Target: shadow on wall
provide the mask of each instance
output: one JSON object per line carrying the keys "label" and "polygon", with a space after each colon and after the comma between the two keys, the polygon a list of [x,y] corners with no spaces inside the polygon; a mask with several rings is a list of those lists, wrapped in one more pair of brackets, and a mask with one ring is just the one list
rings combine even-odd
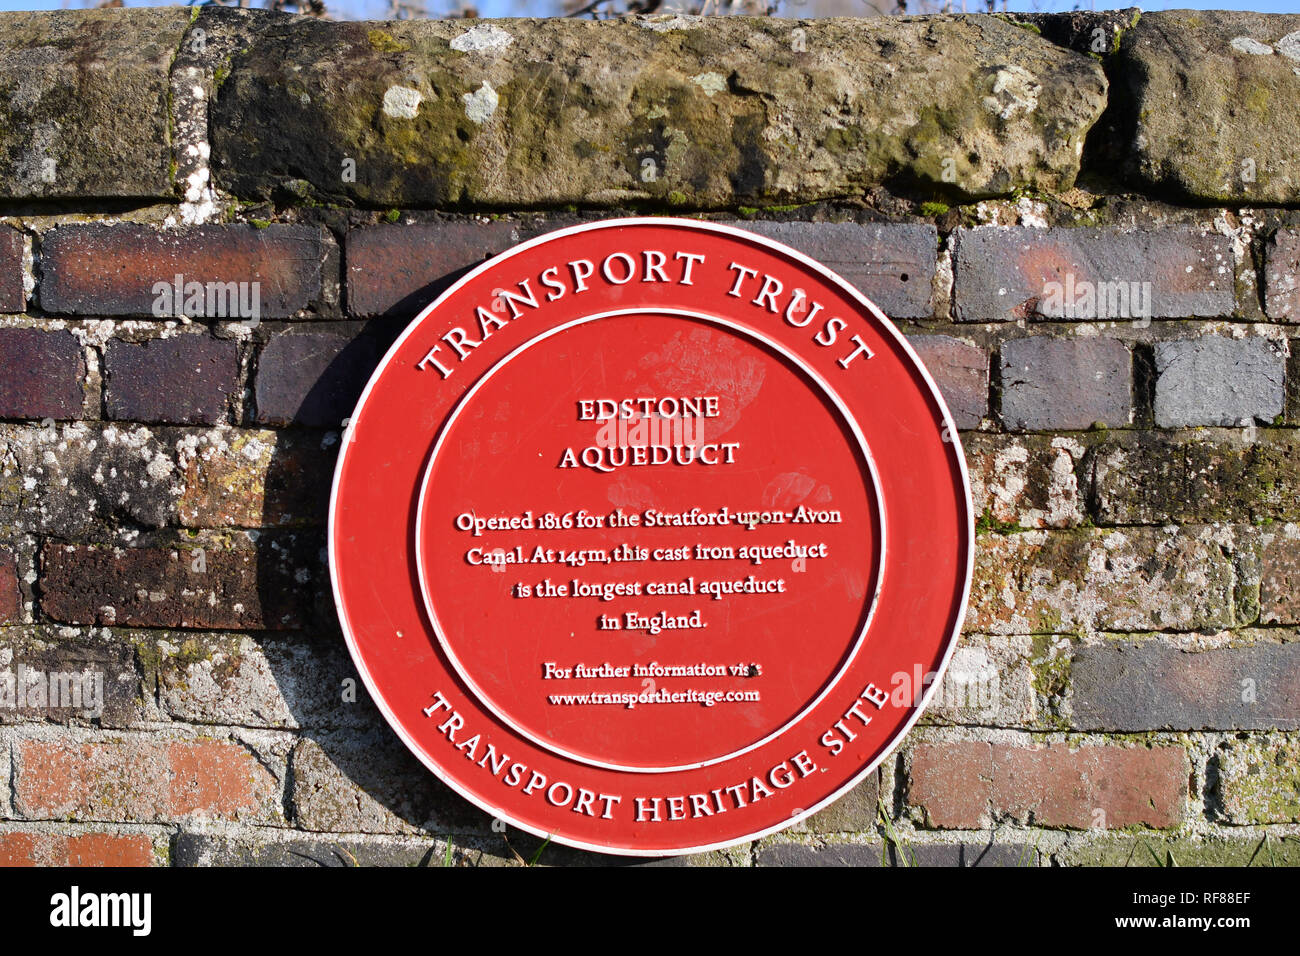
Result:
{"label": "shadow on wall", "polygon": [[[325,547],[329,492],[339,445],[340,424],[350,415],[374,368],[415,314],[473,266],[465,266],[405,295],[369,323],[332,323],[325,332],[317,322],[307,331],[288,324],[268,332],[258,360],[255,395],[257,426],[282,428],[266,474],[262,505],[263,525],[286,529],[262,535],[258,543],[258,592],[264,609],[285,606],[284,548],[308,557],[314,572],[303,599],[301,631],[266,631],[257,635],[276,686],[301,734],[289,760],[288,810],[292,824],[305,834],[329,835],[289,851],[304,864],[352,865],[352,853],[329,849],[330,837],[343,834],[399,835],[452,842],[457,864],[504,865],[532,862],[574,865],[623,865],[665,862],[589,853],[550,843],[495,821],[445,785],[408,750],[372,702],[347,651],[335,609]],[[443,866],[445,843],[433,844],[396,862]],[[417,493],[414,488],[406,507],[413,528]]]}

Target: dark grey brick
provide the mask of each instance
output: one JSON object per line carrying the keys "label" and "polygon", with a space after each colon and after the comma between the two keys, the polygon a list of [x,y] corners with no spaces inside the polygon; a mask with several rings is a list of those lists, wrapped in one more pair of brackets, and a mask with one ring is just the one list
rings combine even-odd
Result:
{"label": "dark grey brick", "polygon": [[394,316],[409,320],[465,271],[485,259],[509,249],[519,238],[516,227],[504,220],[486,223],[462,222],[371,227],[352,230],[346,240],[348,312],[356,316]]}
{"label": "dark grey brick", "polygon": [[0,313],[20,313],[26,310],[26,297],[23,280],[24,276],[23,259],[25,243],[23,235],[16,230],[6,227],[0,227]]}
{"label": "dark grey brick", "polygon": [[1289,355],[1287,365],[1286,415],[1288,423],[1293,424],[1300,423],[1300,338],[1290,338],[1288,342]]}
{"label": "dark grey brick", "polygon": [[1285,357],[1280,346],[1264,338],[1252,337],[1239,339],[1207,334],[1198,338],[1157,342],[1154,347],[1156,372],[1155,422],[1159,427],[1243,425],[1257,421],[1269,423],[1283,413],[1285,400]]}
{"label": "dark grey brick", "polygon": [[342,334],[315,332],[286,332],[275,335],[261,351],[256,380],[257,422],[276,425],[295,424],[324,427],[337,427],[351,414],[369,377],[379,361],[378,344],[370,337],[351,338]]}
{"label": "dark grey brick", "polygon": [[[346,837],[328,837],[314,838],[305,835],[288,839],[268,838],[264,843],[253,839],[216,836],[182,832],[176,839],[171,858],[173,865],[184,867],[391,867],[444,866],[446,846],[433,841],[375,842]],[[460,863],[460,856],[453,845],[453,862]]]}
{"label": "dark grey brick", "polygon": [[770,867],[879,867],[883,866],[992,867],[1034,866],[1038,859],[1038,851],[1031,846],[1010,844],[979,845],[965,844],[906,844],[900,846],[888,844],[882,852],[881,844],[833,844],[815,847],[799,844],[777,844],[762,848],[758,854],[757,865]]}
{"label": "dark grey brick", "polygon": [[932,285],[937,259],[937,230],[931,225],[905,224],[868,226],[854,223],[822,223],[758,221],[730,223],[787,245],[822,263],[853,285],[890,317],[896,319],[918,319],[932,316]]}
{"label": "dark grey brick", "polygon": [[184,424],[214,424],[226,421],[230,403],[238,389],[239,377],[238,345],[233,341],[217,339],[206,335],[183,334],[168,338],[136,343],[110,341],[104,349],[106,417],[121,421]]}
{"label": "dark grey brick", "polygon": [[171,547],[155,544],[123,548],[94,545],[69,545],[50,540],[43,545],[40,582],[42,611],[52,620],[69,624],[177,628],[295,630],[310,624],[312,594],[309,582],[318,567],[319,538],[313,535],[267,534],[254,538],[246,534],[189,536],[173,542]]}
{"label": "dark grey brick", "polygon": [[1257,643],[1247,646],[1188,652],[1152,640],[1084,646],[1071,663],[1073,725],[1079,729],[1130,732],[1157,730],[1219,730],[1300,729],[1300,644]]}
{"label": "dark grey brick", "polygon": [[[11,682],[11,689],[17,689],[20,674],[26,678],[27,689],[21,698],[24,704],[10,709],[0,709],[0,722],[37,719],[66,723],[71,717],[95,717],[103,727],[119,727],[144,718],[143,701],[146,688],[136,667],[134,645],[113,631],[103,634],[71,633],[51,627],[6,628],[1,647],[13,655],[0,664],[0,678]],[[82,707],[71,706],[69,700],[51,701],[49,697],[51,679],[57,682],[59,694],[79,695]],[[37,697],[32,691],[38,687],[42,688]]]}
{"label": "dark grey brick", "polygon": [[[1234,310],[1234,259],[1227,237],[1179,228],[1139,231],[1073,228],[979,227],[958,230],[955,260],[955,304],[958,321],[1005,321],[1036,316],[1076,320],[1214,317],[1231,315]],[[1050,283],[1059,283],[1063,305],[1083,306],[1071,312],[1049,307]],[[1121,303],[1117,283],[1123,283],[1129,298],[1126,308],[1113,308]],[[1097,294],[1090,310],[1084,294],[1089,287]],[[1150,310],[1134,308],[1135,301],[1149,299]],[[1140,283],[1150,283],[1148,298]]]}
{"label": "dark grey brick", "polygon": [[1131,353],[1125,344],[1115,339],[1038,337],[1006,341],[1001,348],[1001,416],[1006,427],[1013,430],[1085,429],[1098,422],[1108,426],[1128,426],[1132,415],[1131,382]]}

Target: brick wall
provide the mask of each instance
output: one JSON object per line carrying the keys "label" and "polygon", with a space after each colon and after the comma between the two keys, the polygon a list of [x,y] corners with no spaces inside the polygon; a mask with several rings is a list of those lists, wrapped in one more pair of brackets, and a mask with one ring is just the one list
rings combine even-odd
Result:
{"label": "brick wall", "polygon": [[[999,158],[969,187],[898,165],[829,185],[767,166],[763,186],[732,179],[733,194],[661,194],[616,170],[581,203],[554,202],[545,170],[513,169],[519,179],[453,195],[424,181],[418,154],[384,181],[383,202],[328,182],[308,161],[295,176],[271,127],[305,151],[351,150],[366,137],[349,127],[309,128],[261,78],[253,50],[293,27],[309,67],[359,43],[364,55],[444,57],[447,38],[477,29],[473,55],[505,45],[484,25],[333,25],[204,9],[0,16],[0,78],[25,68],[37,92],[102,82],[49,62],[34,72],[22,57],[40,35],[83,38],[99,23],[103,57],[123,42],[123,93],[171,111],[160,129],[121,130],[107,159],[65,131],[110,122],[91,94],[48,146],[54,179],[30,171],[21,148],[0,162],[0,667],[102,674],[103,713],[89,716],[38,699],[0,708],[0,864],[443,863],[514,866],[540,843],[499,829],[410,757],[360,689],[338,629],[322,550],[328,493],[341,428],[371,371],[407,320],[453,278],[485,257],[553,228],[632,212],[698,215],[755,229],[823,260],[883,307],[916,346],[951,405],[969,463],[980,536],[966,629],[936,704],[871,780],[804,824],[758,843],[684,861],[707,865],[890,864],[1115,865],[1300,863],[1300,254],[1300,177],[1264,141],[1254,174],[1221,197],[1165,153],[1169,137],[1195,150],[1184,129],[1132,132],[1124,116],[1160,93],[1148,59],[1176,62],[1177,45],[1242,34],[1271,44],[1300,27],[1300,18],[1223,13],[1201,22],[1114,14],[1045,16],[1019,26],[991,18],[934,18],[940,29],[989,31],[1033,59],[1062,57],[1105,92],[1092,110],[1043,97],[1042,131],[1080,123],[1079,150]],[[187,281],[261,284],[258,316],[160,315],[156,284]],[[1046,284],[1067,274],[1075,284],[1135,283],[1127,309],[1063,308]],[[627,28],[650,44],[673,31],[716,29],[662,18]],[[551,845],[541,861],[584,865],[603,858]],[[0,105],[11,114],[37,108],[0,84]],[[862,21],[863,39],[920,21]],[[1164,104],[1169,126],[1198,109]],[[505,31],[576,29],[504,22]]]}

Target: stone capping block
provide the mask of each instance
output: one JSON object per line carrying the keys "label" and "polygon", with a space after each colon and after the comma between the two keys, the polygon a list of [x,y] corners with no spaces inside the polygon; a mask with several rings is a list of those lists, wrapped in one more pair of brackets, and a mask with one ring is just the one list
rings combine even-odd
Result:
{"label": "stone capping block", "polygon": [[1124,34],[1119,52],[1108,69],[1116,79],[1116,99],[1129,105],[1136,172],[1150,187],[1201,204],[1294,204],[1300,191],[1300,155],[1297,151],[1293,124],[1276,119],[1294,114],[1300,95],[1295,83],[1300,16],[1231,11],[1172,10],[1146,13]]}
{"label": "stone capping block", "polygon": [[[862,195],[874,186],[902,179],[973,197],[1006,194],[1021,186],[1050,191],[1071,186],[1078,172],[1083,139],[1105,106],[1107,81],[1099,63],[995,17],[829,18],[797,23],[777,18],[726,18],[417,20],[370,24],[302,20],[258,26],[234,55],[210,108],[213,177],[217,186],[245,199],[293,194],[382,208],[617,206],[648,200],[684,210],[812,201]],[[344,157],[357,160],[355,182],[339,175]]]}
{"label": "stone capping block", "polygon": [[174,198],[169,100],[169,69],[192,19],[191,9],[181,6],[153,8],[0,13],[0,199]]}
{"label": "stone capping block", "polygon": [[957,229],[955,247],[955,310],[959,322],[1002,322],[1033,317],[1070,321],[1115,320],[1144,324],[1153,319],[1231,316],[1234,311],[1234,258],[1228,237],[1185,227],[1142,230],[981,226]]}

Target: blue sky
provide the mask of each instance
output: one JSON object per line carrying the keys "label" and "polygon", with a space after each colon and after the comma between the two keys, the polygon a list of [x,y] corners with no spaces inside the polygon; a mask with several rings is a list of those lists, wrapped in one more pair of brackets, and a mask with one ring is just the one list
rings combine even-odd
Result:
{"label": "blue sky", "polygon": [[[1300,0],[1171,0],[1142,3],[1066,0],[1009,0],[1008,9],[1016,10],[1068,11],[1077,7],[1101,10],[1137,6],[1146,11],[1169,9],[1233,9],[1272,13],[1300,13]],[[559,0],[472,0],[483,16],[545,16],[557,8]],[[350,18],[382,18],[387,3],[382,0],[326,0],[328,8]],[[0,10],[44,10],[88,5],[77,0],[0,0]],[[169,4],[144,0],[126,0],[129,6],[161,6]],[[981,3],[977,0],[968,0],[972,10]],[[435,6],[447,0],[431,0],[430,6]]]}

